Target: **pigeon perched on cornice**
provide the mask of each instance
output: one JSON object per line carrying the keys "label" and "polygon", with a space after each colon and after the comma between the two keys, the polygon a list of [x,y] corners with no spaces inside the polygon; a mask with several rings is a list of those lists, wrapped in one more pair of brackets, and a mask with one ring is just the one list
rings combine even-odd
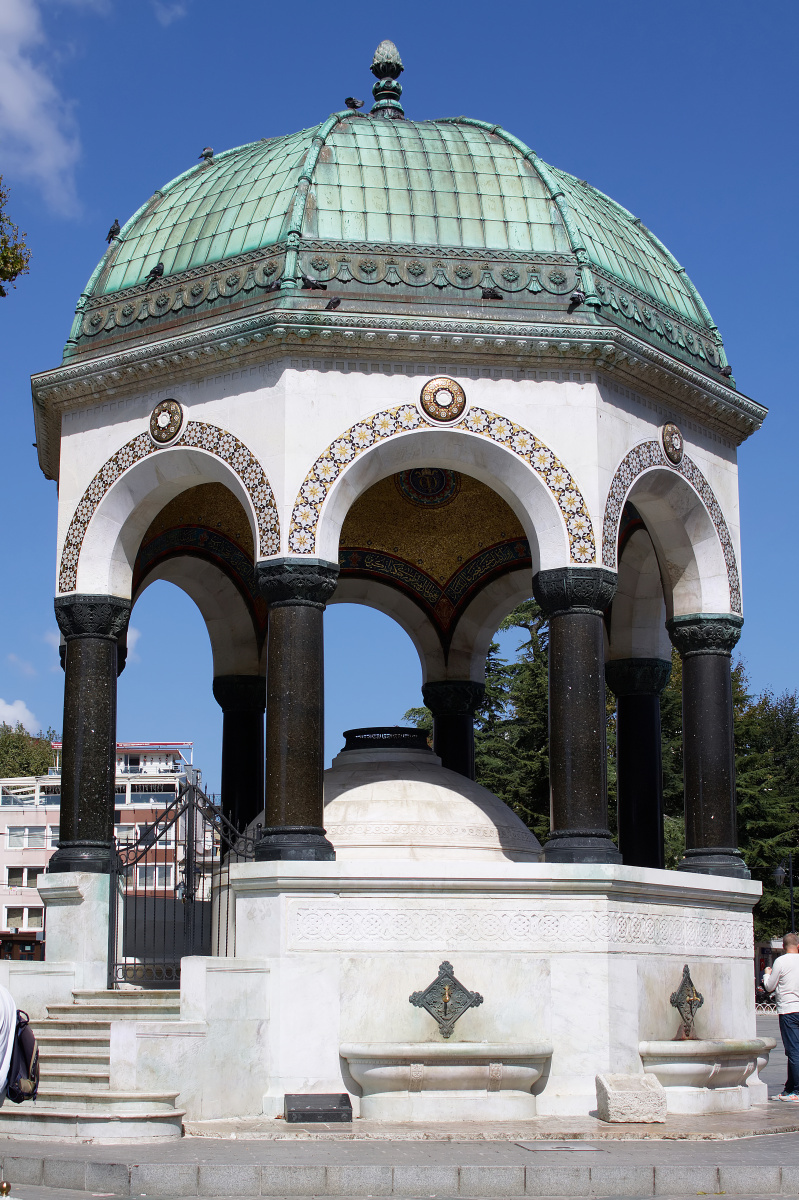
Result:
{"label": "pigeon perched on cornice", "polygon": [[145,281],[145,287],[147,288],[160,279],[164,273],[164,266],[163,262],[159,262],[151,269]]}
{"label": "pigeon perched on cornice", "polygon": [[210,146],[206,146],[202,151],[198,158],[206,161],[210,161],[213,157],[214,151]]}
{"label": "pigeon perched on cornice", "polygon": [[347,97],[345,100],[345,105],[352,110],[357,110],[363,107],[365,101],[352,97]]}
{"label": "pigeon perched on cornice", "polygon": [[325,311],[331,311],[337,309],[341,303],[341,299],[339,297],[335,297],[330,299],[325,306]]}
{"label": "pigeon perched on cornice", "polygon": [[107,234],[106,241],[110,244],[112,240],[118,236],[121,228],[118,219],[115,219]]}

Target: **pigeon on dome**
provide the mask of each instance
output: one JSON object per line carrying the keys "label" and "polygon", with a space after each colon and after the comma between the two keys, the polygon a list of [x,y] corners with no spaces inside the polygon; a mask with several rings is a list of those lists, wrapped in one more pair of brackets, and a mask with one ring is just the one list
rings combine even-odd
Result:
{"label": "pigeon on dome", "polygon": [[364,101],[351,96],[344,99],[346,107],[354,111],[356,111],[364,106]]}
{"label": "pigeon on dome", "polygon": [[120,232],[120,224],[117,217],[110,228],[106,237],[106,241],[110,244],[112,240],[118,236]]}
{"label": "pigeon on dome", "polygon": [[198,158],[203,160],[207,162],[212,160],[214,152],[212,147],[206,146],[201,152]]}

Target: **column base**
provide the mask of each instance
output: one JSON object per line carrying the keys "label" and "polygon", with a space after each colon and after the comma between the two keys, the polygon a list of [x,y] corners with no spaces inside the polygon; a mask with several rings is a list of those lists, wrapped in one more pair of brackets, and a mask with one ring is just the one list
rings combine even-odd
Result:
{"label": "column base", "polygon": [[326,838],[324,828],[303,826],[299,827],[285,826],[265,827],[261,837],[255,848],[255,861],[332,861],[336,858],[334,847]]}
{"label": "column base", "polygon": [[608,830],[596,829],[566,829],[552,831],[547,842],[544,846],[544,861],[550,863],[580,863],[621,864],[622,858]]}
{"label": "column base", "polygon": [[112,847],[111,842],[91,841],[61,842],[48,863],[48,873],[61,873],[78,871],[103,874],[110,874],[111,869]]}
{"label": "column base", "polygon": [[739,851],[733,847],[706,847],[686,849],[684,857],[677,867],[677,871],[726,876],[730,877],[749,879],[751,875]]}

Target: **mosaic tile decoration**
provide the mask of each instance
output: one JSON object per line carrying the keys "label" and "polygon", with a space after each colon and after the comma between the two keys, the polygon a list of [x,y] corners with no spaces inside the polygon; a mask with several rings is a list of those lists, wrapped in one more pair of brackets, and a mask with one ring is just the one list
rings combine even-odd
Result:
{"label": "mosaic tile decoration", "polygon": [[[405,404],[382,412],[354,425],[332,443],[316,461],[306,477],[294,506],[288,538],[289,551],[298,555],[313,555],[316,550],[316,536],[321,509],[334,482],[345,468],[365,450],[396,435],[422,428],[437,428],[421,414],[416,405]],[[508,419],[478,407],[472,407],[461,423],[452,429],[465,429],[506,447],[529,465],[543,481],[555,500],[566,524],[572,562],[593,563],[597,556],[592,524],[587,507],[574,479],[552,451],[531,433]]]}
{"label": "mosaic tile decoration", "polygon": [[181,436],[167,449],[157,446],[145,431],[128,442],[103,465],[87,488],[77,506],[69,527],[62,552],[59,574],[59,593],[68,593],[76,590],[78,561],[88,525],[101,500],[116,481],[130,466],[154,453],[167,453],[177,447],[195,447],[213,454],[228,464],[240,480],[252,503],[258,528],[259,558],[279,553],[279,518],[272,490],[263,469],[251,451],[237,438],[223,429],[205,422],[188,421]]}
{"label": "mosaic tile decoration", "polygon": [[742,610],[739,574],[734,549],[727,525],[719,504],[708,482],[697,466],[686,454],[678,464],[671,463],[666,457],[659,441],[651,440],[634,447],[622,460],[613,478],[606,503],[603,521],[602,564],[612,570],[617,570],[617,552],[619,524],[626,497],[635,480],[647,470],[655,467],[666,468],[681,474],[690,483],[701,499],[714,525],[722,547],[727,571],[730,596],[730,610],[740,614]]}

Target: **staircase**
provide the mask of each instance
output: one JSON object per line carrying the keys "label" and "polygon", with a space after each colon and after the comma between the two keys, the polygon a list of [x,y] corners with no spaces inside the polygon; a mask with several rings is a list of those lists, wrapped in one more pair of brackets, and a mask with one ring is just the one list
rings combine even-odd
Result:
{"label": "staircase", "polygon": [[73,991],[73,1003],[48,1005],[48,1019],[32,1023],[40,1051],[40,1084],[37,1101],[16,1105],[7,1099],[0,1110],[0,1137],[71,1139],[120,1142],[181,1137],[183,1112],[175,1108],[177,1093],[116,1092],[110,1090],[110,1027],[112,1020],[157,1021],[179,1021],[180,999],[178,991]]}

